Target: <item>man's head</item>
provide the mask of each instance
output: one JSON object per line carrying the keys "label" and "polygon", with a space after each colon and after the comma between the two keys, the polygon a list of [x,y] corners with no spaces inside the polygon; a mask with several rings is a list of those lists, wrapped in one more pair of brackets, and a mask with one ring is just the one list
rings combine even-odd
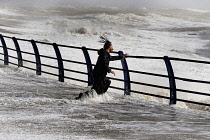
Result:
{"label": "man's head", "polygon": [[100,38],[99,42],[102,43],[104,43],[104,47],[103,47],[105,51],[110,52],[114,51],[113,50],[113,48],[112,44],[109,40],[105,35],[101,35]]}
{"label": "man's head", "polygon": [[108,52],[112,52],[114,50],[111,42],[107,40],[104,45],[104,49]]}

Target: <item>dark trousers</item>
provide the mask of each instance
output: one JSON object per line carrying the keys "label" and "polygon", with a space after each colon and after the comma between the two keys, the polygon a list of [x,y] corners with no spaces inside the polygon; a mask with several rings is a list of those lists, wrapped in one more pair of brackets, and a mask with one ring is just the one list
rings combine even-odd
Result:
{"label": "dark trousers", "polygon": [[93,77],[93,81],[94,80],[92,89],[93,89],[98,93],[96,94],[101,94],[105,93],[108,89],[111,83],[111,80],[106,77],[104,78]]}

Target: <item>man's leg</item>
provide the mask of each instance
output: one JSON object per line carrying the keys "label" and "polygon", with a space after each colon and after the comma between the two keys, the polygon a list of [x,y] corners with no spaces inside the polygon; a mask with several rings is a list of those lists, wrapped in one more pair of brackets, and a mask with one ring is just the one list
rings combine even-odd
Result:
{"label": "man's leg", "polygon": [[96,94],[102,94],[103,92],[103,88],[104,82],[101,80],[95,80],[92,88],[93,89],[98,93]]}
{"label": "man's leg", "polygon": [[99,77],[95,78],[94,79],[92,90],[93,89],[98,93],[96,94],[101,94],[105,93],[108,89],[111,83],[111,82],[107,77],[103,78],[97,78]]}
{"label": "man's leg", "polygon": [[81,99],[81,98],[83,95],[83,93],[80,93],[78,97],[75,98],[75,100],[77,100]]}
{"label": "man's leg", "polygon": [[111,80],[106,77],[105,76],[105,80],[104,85],[105,83],[104,88],[104,93],[107,91],[111,83]]}

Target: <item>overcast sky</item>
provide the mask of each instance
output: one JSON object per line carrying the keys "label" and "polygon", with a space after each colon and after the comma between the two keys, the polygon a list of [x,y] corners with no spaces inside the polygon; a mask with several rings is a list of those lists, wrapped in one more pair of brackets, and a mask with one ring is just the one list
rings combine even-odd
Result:
{"label": "overcast sky", "polygon": [[80,6],[100,6],[115,7],[134,8],[185,8],[204,9],[209,9],[210,11],[210,0],[0,0],[1,4],[0,5],[8,4],[22,5],[27,6],[25,5],[34,6]]}

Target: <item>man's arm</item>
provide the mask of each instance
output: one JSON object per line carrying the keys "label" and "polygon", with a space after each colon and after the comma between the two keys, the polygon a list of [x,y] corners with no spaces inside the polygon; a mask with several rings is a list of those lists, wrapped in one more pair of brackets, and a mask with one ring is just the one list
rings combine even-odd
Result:
{"label": "man's arm", "polygon": [[110,56],[110,61],[120,60],[127,57],[128,54],[123,54],[125,55],[114,56]]}
{"label": "man's arm", "polygon": [[121,60],[122,58],[122,56],[111,56],[110,59],[110,61]]}
{"label": "man's arm", "polygon": [[[110,61],[119,60],[127,57],[128,54],[123,54],[125,55],[115,56],[110,56]],[[116,75],[114,71],[113,71],[109,68],[111,73],[115,76]]]}
{"label": "man's arm", "polygon": [[105,67],[108,73],[112,72],[111,71],[111,69],[109,67],[109,56],[104,54],[103,59]]}

